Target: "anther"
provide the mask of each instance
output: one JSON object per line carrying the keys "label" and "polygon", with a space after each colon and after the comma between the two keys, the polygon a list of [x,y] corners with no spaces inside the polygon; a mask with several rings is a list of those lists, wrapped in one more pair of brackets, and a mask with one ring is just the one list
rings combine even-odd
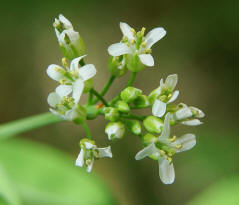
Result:
{"label": "anther", "polygon": [[170,143],[171,142],[175,142],[177,137],[176,136],[175,134],[172,138],[169,138]]}

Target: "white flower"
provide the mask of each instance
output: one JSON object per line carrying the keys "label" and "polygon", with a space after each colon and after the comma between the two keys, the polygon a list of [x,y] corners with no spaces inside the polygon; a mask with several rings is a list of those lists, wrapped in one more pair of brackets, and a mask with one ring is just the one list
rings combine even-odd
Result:
{"label": "white flower", "polygon": [[85,164],[87,172],[89,172],[92,170],[93,164],[95,159],[106,157],[112,158],[111,146],[110,148],[110,146],[103,148],[99,148],[96,146],[94,141],[86,139],[82,139],[80,144],[81,148],[81,150],[76,160],[76,166],[78,166],[83,167]]}
{"label": "white flower", "polygon": [[154,116],[161,117],[165,114],[167,108],[167,104],[174,102],[177,98],[179,94],[179,92],[178,90],[174,91],[175,88],[178,80],[178,78],[177,74],[172,74],[174,75],[169,75],[166,79],[165,83],[164,83],[162,78],[160,81],[160,87],[156,89],[149,95],[149,99],[153,105],[152,108],[152,112]]}
{"label": "white flower", "polygon": [[82,66],[84,67],[79,67],[79,62],[86,56],[82,56],[77,58],[76,58],[71,61],[70,68],[66,68],[66,69],[60,66],[54,64],[50,65],[47,69],[47,72],[48,76],[57,81],[61,83],[63,85],[59,85],[56,89],[56,93],[61,97],[67,96],[72,93],[72,97],[73,97],[75,103],[78,103],[79,101],[84,88],[84,81],[86,81],[93,77],[96,73],[96,70],[93,64],[89,64]]}
{"label": "white flower", "polygon": [[125,132],[125,127],[123,123],[119,122],[111,122],[109,123],[108,123],[105,129],[105,133],[108,135],[108,139],[111,140],[119,139],[123,137]]}
{"label": "white flower", "polygon": [[159,175],[162,182],[166,184],[171,184],[174,182],[175,176],[174,167],[172,161],[172,156],[176,153],[177,153],[188,150],[194,147],[196,143],[195,135],[191,134],[186,134],[178,138],[174,135],[171,139],[170,136],[170,113],[168,113],[165,118],[165,120],[163,130],[161,134],[155,141],[150,143],[149,145],[139,152],[138,152],[136,156],[136,160],[140,160],[148,156],[149,157],[155,158],[158,160],[159,168]]}
{"label": "white flower", "polygon": [[149,32],[146,36],[144,36],[145,28],[142,28],[142,30],[136,33],[134,29],[130,27],[127,23],[122,23],[121,21],[120,26],[120,28],[123,34],[123,40],[119,43],[112,44],[108,49],[109,54],[113,56],[119,56],[127,54],[132,56],[137,55],[141,63],[147,66],[154,66],[154,60],[151,54],[151,47],[162,38],[166,35],[166,31],[161,27],[154,28],[154,29]]}
{"label": "white flower", "polygon": [[78,32],[74,31],[73,27],[70,21],[60,14],[59,17],[59,19],[56,18],[54,24],[56,35],[59,43],[65,56],[69,59],[71,60],[77,57],[85,54],[85,46],[83,41]]}
{"label": "white flower", "polygon": [[191,106],[187,106],[186,104],[180,103],[179,106],[180,108],[174,113],[171,116],[172,119],[171,120],[175,122],[180,122],[180,123],[185,125],[194,126],[202,124],[202,122],[198,119],[194,119],[197,118],[202,118],[206,115],[201,110],[195,107]]}

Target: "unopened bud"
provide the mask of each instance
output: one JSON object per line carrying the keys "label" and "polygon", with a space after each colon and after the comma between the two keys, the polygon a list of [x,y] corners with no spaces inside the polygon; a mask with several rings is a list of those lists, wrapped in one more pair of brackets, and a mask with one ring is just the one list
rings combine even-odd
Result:
{"label": "unopened bud", "polygon": [[118,111],[125,113],[127,113],[131,110],[130,109],[128,105],[125,101],[118,101],[116,104],[116,109],[117,107]]}
{"label": "unopened bud", "polygon": [[119,117],[119,113],[117,109],[112,107],[105,107],[103,111],[104,111],[105,117],[105,119],[113,122],[117,121]]}
{"label": "unopened bud", "polygon": [[133,87],[128,87],[126,88],[122,91],[120,95],[122,100],[128,103],[129,103],[133,102],[136,98],[140,96],[142,92],[141,90]]}
{"label": "unopened bud", "polygon": [[148,98],[146,95],[141,95],[134,101],[134,105],[137,106],[142,107],[146,107],[150,105]]}
{"label": "unopened bud", "polygon": [[126,126],[131,133],[137,135],[141,134],[141,129],[142,131],[140,123],[138,120],[127,120],[126,122]]}
{"label": "unopened bud", "polygon": [[111,122],[109,123],[108,123],[105,129],[105,133],[108,135],[108,139],[111,140],[121,139],[124,135],[125,131],[125,127],[123,123],[119,122]]}

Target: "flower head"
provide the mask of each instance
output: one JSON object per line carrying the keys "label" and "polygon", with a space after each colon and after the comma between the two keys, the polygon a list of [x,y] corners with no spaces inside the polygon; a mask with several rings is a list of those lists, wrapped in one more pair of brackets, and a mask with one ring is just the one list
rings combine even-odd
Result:
{"label": "flower head", "polygon": [[76,166],[80,166],[81,167],[86,166],[87,173],[88,172],[90,172],[92,170],[94,162],[95,159],[99,159],[105,157],[113,158],[112,157],[111,148],[110,146],[103,148],[98,148],[93,140],[91,140],[84,138],[86,139],[82,139],[80,143],[81,150],[76,160]]}
{"label": "flower head", "polygon": [[123,34],[123,38],[120,43],[116,43],[111,45],[108,49],[109,54],[112,56],[116,57],[124,55],[125,57],[127,67],[132,71],[137,72],[141,70],[146,66],[154,66],[154,60],[151,54],[151,47],[162,38],[166,35],[166,31],[161,27],[155,28],[152,30],[145,36],[145,30],[144,26],[141,30],[142,31],[137,32],[126,23],[120,23],[120,28]]}
{"label": "flower head", "polygon": [[56,88],[56,92],[61,98],[70,95],[72,92],[72,97],[76,105],[80,99],[82,93],[84,89],[85,83],[83,83],[89,80],[96,74],[96,70],[93,64],[87,64],[81,67],[79,66],[79,62],[86,56],[82,56],[72,60],[69,68],[67,67],[64,68],[60,66],[54,64],[50,65],[47,69],[47,72],[48,76],[54,80],[58,81],[61,85],[60,85]]}
{"label": "flower head", "polygon": [[175,176],[174,167],[172,161],[172,156],[176,153],[177,153],[188,150],[195,146],[196,142],[195,135],[191,134],[186,134],[178,138],[174,136],[170,138],[170,113],[168,113],[165,117],[165,119],[163,129],[161,135],[158,137],[153,137],[151,138],[152,140],[148,142],[148,146],[144,148],[144,149],[137,153],[136,157],[136,160],[140,160],[148,156],[154,159],[158,160],[159,168],[159,175],[161,179],[162,182],[166,184],[170,184],[174,182]]}
{"label": "flower head", "polygon": [[160,81],[160,86],[149,94],[149,99],[152,105],[153,104],[152,108],[152,112],[154,116],[161,117],[166,113],[167,105],[168,104],[174,102],[177,98],[179,94],[179,92],[178,90],[174,91],[175,88],[178,80],[178,78],[177,74],[172,74],[174,75],[169,75],[166,79],[164,83],[162,78]]}
{"label": "flower head", "polygon": [[62,49],[62,51],[65,56],[66,57],[71,60],[77,57],[85,54],[85,46],[83,41],[78,32],[74,31],[73,27],[70,21],[62,15],[60,14],[58,19],[56,18],[54,23],[53,24],[59,44]]}

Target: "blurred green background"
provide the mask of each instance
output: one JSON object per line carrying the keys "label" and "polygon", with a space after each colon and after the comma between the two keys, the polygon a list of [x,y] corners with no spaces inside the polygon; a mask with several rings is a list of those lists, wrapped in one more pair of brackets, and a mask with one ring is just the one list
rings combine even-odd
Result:
{"label": "blurred green background", "polygon": [[[119,204],[134,205],[153,204],[164,204],[171,205],[175,204],[206,205],[222,204],[233,205],[239,204],[239,155],[238,112],[237,107],[239,103],[238,90],[238,62],[239,32],[238,19],[239,1],[210,1],[196,0],[168,1],[164,0],[132,1],[99,1],[95,0],[87,1],[80,0],[56,1],[6,1],[1,3],[0,12],[1,23],[0,40],[0,124],[13,120],[48,111],[48,106],[46,100],[48,93],[54,89],[56,85],[46,74],[46,69],[49,64],[60,64],[62,55],[58,45],[52,25],[54,18],[60,13],[66,16],[73,23],[75,30],[79,31],[85,42],[88,55],[85,62],[94,64],[98,71],[97,75],[94,79],[95,87],[99,90],[103,87],[109,76],[106,66],[108,58],[107,48],[111,44],[119,41],[122,35],[119,28],[119,21],[126,22],[138,30],[144,25],[148,31],[157,26],[163,26],[167,31],[167,35],[157,44],[153,48],[153,53],[156,63],[155,69],[148,69],[138,74],[134,85],[147,93],[158,86],[161,78],[173,73],[178,73],[179,77],[180,101],[201,108],[206,114],[205,125],[194,128],[183,127],[179,132],[195,132],[197,137],[197,146],[192,150],[175,157],[176,179],[175,184],[168,186],[163,185],[159,179],[157,163],[149,159],[135,162],[134,156],[141,147],[140,141],[136,137],[128,135],[120,141],[112,144],[114,158],[101,160],[94,165],[94,174],[88,175],[80,169],[72,166],[79,151],[78,142],[84,135],[83,129],[68,123],[62,123],[49,126],[24,134],[23,141],[9,141],[0,142],[0,163],[5,171],[0,176],[9,175],[8,179],[13,183],[17,180],[22,186],[17,186],[20,193],[30,200],[29,204],[38,204],[30,201],[34,196],[35,183],[31,182],[37,177],[43,177],[47,182],[41,181],[43,190],[47,186],[51,186],[50,180],[54,174],[38,175],[29,175],[33,178],[28,179],[30,170],[41,172],[47,168],[42,165],[37,167],[28,165],[37,162],[38,158],[47,158],[47,149],[54,157],[48,159],[49,164],[54,163],[49,169],[57,172],[59,179],[52,183],[60,187],[64,186],[75,191],[71,197],[79,195],[79,201],[62,202],[62,204],[116,204],[112,198],[116,198]],[[98,145],[103,146],[108,144],[104,129],[105,123],[102,117],[89,123]],[[116,80],[115,84],[107,95],[107,99],[111,99],[124,85],[128,76]],[[34,154],[37,159],[24,158],[21,153],[32,157],[30,147],[36,147]],[[55,198],[63,196],[65,191],[57,192],[53,186],[49,193],[53,190]],[[39,202],[39,205],[47,204],[52,205],[61,203],[53,201]],[[94,196],[97,201],[83,201]],[[0,199],[1,197],[1,184],[5,180],[0,180]],[[28,181],[28,190],[23,184]],[[65,156],[62,152],[68,153],[69,157]],[[15,195],[9,191],[6,195]],[[60,158],[62,162],[54,161]],[[41,199],[47,196],[39,195]],[[13,162],[16,154],[16,163]],[[66,166],[66,169],[57,169]],[[14,201],[9,204],[18,204]],[[111,191],[113,196],[108,196]],[[0,201],[1,205],[6,203]]]}

